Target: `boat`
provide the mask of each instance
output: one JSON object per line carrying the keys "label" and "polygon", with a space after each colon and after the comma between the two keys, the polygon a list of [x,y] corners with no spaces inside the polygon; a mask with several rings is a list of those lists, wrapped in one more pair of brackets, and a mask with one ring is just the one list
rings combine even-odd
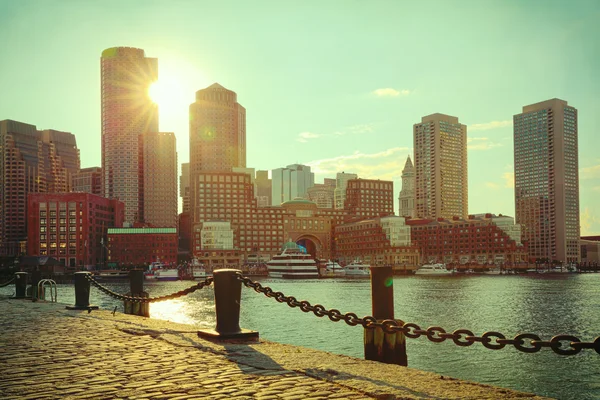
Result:
{"label": "boat", "polygon": [[503,274],[503,271],[498,267],[494,267],[496,268],[491,268],[483,272],[484,275],[498,275]]}
{"label": "boat", "polygon": [[195,280],[205,279],[208,275],[205,269],[203,264],[199,262],[197,258],[193,258],[191,263],[190,263],[189,267],[191,271],[191,277],[194,281]]}
{"label": "boat", "polygon": [[316,262],[311,255],[307,253],[305,248],[291,241],[284,244],[281,254],[274,256],[267,264],[268,276],[273,278],[294,279],[308,279],[319,278],[318,268]]}
{"label": "boat", "polygon": [[340,265],[336,261],[329,260],[324,264],[324,268],[321,268],[321,278],[329,278],[344,277],[346,274],[346,270]]}
{"label": "boat", "polygon": [[154,275],[156,280],[163,281],[174,281],[179,280],[179,270],[175,268],[173,269],[159,269],[155,270]]}
{"label": "boat", "polygon": [[346,273],[346,277],[357,278],[370,278],[370,265],[366,264],[359,260],[355,260],[355,261],[343,267]]}
{"label": "boat", "polygon": [[124,280],[129,280],[129,270],[98,270],[91,275],[97,280],[101,281]]}
{"label": "boat", "polygon": [[427,264],[423,265],[416,270],[415,275],[424,275],[437,276],[452,275],[452,272],[447,269],[445,264],[437,263],[435,264]]}

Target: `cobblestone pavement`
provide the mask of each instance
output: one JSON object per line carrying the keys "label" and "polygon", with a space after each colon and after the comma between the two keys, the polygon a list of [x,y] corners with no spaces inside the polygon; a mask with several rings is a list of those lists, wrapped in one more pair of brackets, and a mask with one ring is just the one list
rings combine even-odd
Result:
{"label": "cobblestone pavement", "polygon": [[0,399],[169,399],[173,400],[206,399],[284,399],[288,400],[315,399],[542,399],[538,396],[447,378],[441,380],[439,375],[296,347],[262,341],[254,344],[216,344],[200,339],[193,327],[184,325],[98,310],[90,312],[65,310],[65,305],[23,300],[11,300],[0,297]]}

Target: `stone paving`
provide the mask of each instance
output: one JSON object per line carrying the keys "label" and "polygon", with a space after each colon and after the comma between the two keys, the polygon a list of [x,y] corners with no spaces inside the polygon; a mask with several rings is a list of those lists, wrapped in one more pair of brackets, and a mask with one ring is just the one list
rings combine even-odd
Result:
{"label": "stone paving", "polygon": [[543,399],[534,395],[450,378],[399,366],[384,364],[297,347],[262,341],[250,344],[234,343],[214,343],[199,338],[195,329],[190,326],[99,310],[91,311],[67,311],[64,304],[7,299],[5,295],[0,300],[0,399],[163,399],[180,400],[203,399],[283,399],[288,400],[315,399]]}

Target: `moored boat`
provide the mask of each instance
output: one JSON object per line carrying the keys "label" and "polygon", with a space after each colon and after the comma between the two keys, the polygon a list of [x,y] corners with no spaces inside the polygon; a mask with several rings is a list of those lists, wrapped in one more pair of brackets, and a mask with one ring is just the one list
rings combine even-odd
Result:
{"label": "moored boat", "polygon": [[370,278],[370,265],[366,264],[359,260],[355,260],[355,261],[343,267],[346,273],[346,277],[353,278]]}
{"label": "moored boat", "polygon": [[179,280],[179,273],[178,269],[174,268],[175,269],[159,269],[154,272],[155,279],[161,281],[174,281]]}
{"label": "moored boat", "polygon": [[452,275],[452,272],[447,269],[445,264],[437,263],[435,264],[426,264],[420,267],[416,270],[415,275],[422,275],[439,276]]}
{"label": "moored boat", "polygon": [[335,261],[330,260],[324,264],[324,268],[321,268],[321,272],[320,274],[322,278],[330,278],[345,277],[346,273],[345,269]]}
{"label": "moored boat", "polygon": [[311,255],[307,253],[305,249],[290,241],[284,244],[281,254],[275,256],[267,263],[268,275],[273,278],[294,279],[313,279],[319,277],[317,264]]}

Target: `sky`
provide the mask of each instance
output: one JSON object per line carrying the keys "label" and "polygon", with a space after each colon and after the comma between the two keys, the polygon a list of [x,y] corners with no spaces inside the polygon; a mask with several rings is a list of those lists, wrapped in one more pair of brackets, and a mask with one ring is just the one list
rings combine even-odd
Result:
{"label": "sky", "polygon": [[484,0],[394,1],[216,1],[152,0],[102,1],[54,0],[0,0],[0,120],[11,119],[36,125],[38,129],[54,129],[75,133],[83,167],[101,166],[100,83],[100,55],[108,47],[125,46],[145,49],[146,56],[158,58],[159,76],[157,87],[161,131],[176,132],[179,163],[189,161],[188,106],[194,101],[195,92],[216,82],[238,94],[238,102],[247,109],[247,166],[262,171],[297,163],[312,166],[317,184],[341,171],[359,174],[360,178],[393,180],[397,213],[402,169],[408,155],[413,156],[413,125],[426,115],[440,112],[458,117],[468,130],[469,214],[488,212],[514,216],[512,117],[526,105],[560,97],[578,109],[581,225],[582,235],[600,234],[600,64],[600,2],[595,0],[547,1],[490,1]]}

